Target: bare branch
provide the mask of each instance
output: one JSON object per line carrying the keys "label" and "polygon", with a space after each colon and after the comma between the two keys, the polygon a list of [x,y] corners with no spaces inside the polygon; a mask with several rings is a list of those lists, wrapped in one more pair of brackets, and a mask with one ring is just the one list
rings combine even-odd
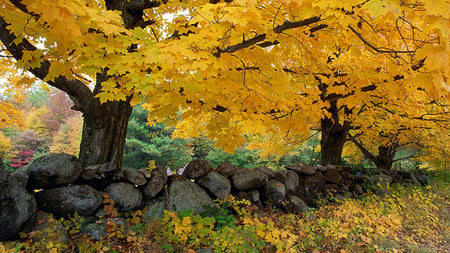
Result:
{"label": "bare branch", "polygon": [[305,26],[319,22],[321,20],[320,16],[317,16],[310,18],[299,21],[293,21],[295,22],[287,21],[286,21],[282,24],[275,27],[274,30],[275,33],[281,33],[286,30],[296,28]]}
{"label": "bare branch", "polygon": [[257,43],[262,41],[266,38],[266,34],[263,33],[263,34],[258,35],[248,40],[244,40],[241,43],[230,46],[229,46],[224,49],[217,48],[217,50],[213,55],[219,58],[222,53],[232,53],[237,51],[251,46],[257,44]]}
{"label": "bare branch", "polygon": [[405,54],[415,53],[415,51],[413,50],[398,50],[388,49],[377,47],[373,45],[365,39],[362,35],[362,34],[357,31],[351,26],[349,25],[348,27],[354,34],[358,36],[361,41],[366,45],[368,46],[373,50],[378,53],[391,53],[402,54],[407,53]]}

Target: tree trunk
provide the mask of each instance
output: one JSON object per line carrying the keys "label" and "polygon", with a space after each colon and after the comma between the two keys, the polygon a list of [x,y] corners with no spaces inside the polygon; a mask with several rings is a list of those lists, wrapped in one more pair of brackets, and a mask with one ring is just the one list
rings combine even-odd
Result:
{"label": "tree trunk", "polygon": [[381,171],[390,171],[392,167],[394,161],[394,157],[396,152],[396,147],[392,147],[380,146],[378,148],[378,156],[377,156],[372,160],[376,165],[378,170]]}
{"label": "tree trunk", "polygon": [[91,112],[83,114],[84,120],[82,139],[80,146],[80,152],[79,156],[82,166],[86,167],[90,165],[101,164],[111,162],[119,170],[121,166],[129,118],[132,112],[132,108],[129,102],[123,101],[112,101],[100,105],[100,113],[95,113]]}
{"label": "tree trunk", "polygon": [[331,164],[336,165],[340,164],[341,160],[342,153],[345,142],[346,142],[350,127],[350,122],[344,122],[344,126],[338,123],[329,118],[321,119],[321,129],[322,133],[321,140],[321,164],[324,165]]}

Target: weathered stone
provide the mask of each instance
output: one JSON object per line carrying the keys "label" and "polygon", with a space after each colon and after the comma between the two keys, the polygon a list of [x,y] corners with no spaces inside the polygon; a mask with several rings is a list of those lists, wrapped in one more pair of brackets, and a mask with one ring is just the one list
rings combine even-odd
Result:
{"label": "weathered stone", "polygon": [[32,239],[42,242],[51,238],[52,240],[59,241],[65,243],[69,243],[68,235],[64,225],[57,220],[52,213],[41,211],[37,211],[30,220],[26,222],[25,226],[20,231],[26,233],[37,232],[41,233],[39,237]]}
{"label": "weathered stone", "polygon": [[300,181],[299,176],[297,173],[297,172],[291,170],[287,170],[287,177],[284,183],[286,188],[286,193],[289,194],[294,194],[297,190]]}
{"label": "weathered stone", "polygon": [[99,223],[93,222],[85,225],[80,228],[80,232],[84,234],[86,234],[92,236],[93,239],[97,241],[100,241],[107,237],[106,229],[106,225],[103,223]]}
{"label": "weathered stone", "polygon": [[379,184],[383,185],[387,185],[392,183],[392,177],[384,174],[376,174],[378,175],[373,175],[370,179],[372,184],[376,184],[375,185]]}
{"label": "weathered stone", "polygon": [[311,175],[315,173],[316,172],[316,168],[314,166],[305,164],[306,163],[297,163],[293,164],[285,166],[285,168],[296,171],[297,172],[302,174]]}
{"label": "weathered stone", "polygon": [[198,181],[203,187],[207,189],[215,196],[220,199],[224,199],[229,193],[230,195],[231,187],[231,183],[226,177],[215,171],[211,171],[205,176],[199,179]]}
{"label": "weathered stone", "polygon": [[238,168],[233,165],[230,161],[225,161],[220,164],[219,165],[217,169],[219,173],[227,177],[232,175],[236,172]]}
{"label": "weathered stone", "polygon": [[288,170],[286,169],[282,169],[275,171],[275,173],[273,179],[274,179],[283,183],[287,183],[286,182],[288,175]]}
{"label": "weathered stone", "polygon": [[263,166],[256,168],[261,171],[263,173],[267,175],[268,179],[273,179],[275,175],[275,171],[274,171],[271,169],[267,167]]}
{"label": "weathered stone", "polygon": [[166,170],[162,167],[158,167],[154,169],[153,169],[151,173],[151,177],[147,180],[148,182],[142,189],[143,194],[146,199],[150,199],[154,197],[160,192],[161,192],[165,185],[166,185],[168,177],[167,174]]}
{"label": "weathered stone", "polygon": [[196,184],[188,180],[182,179],[173,178],[170,182],[168,191],[169,199],[169,209],[173,211],[181,211],[191,209],[197,214],[202,213],[204,205],[211,206],[215,206],[214,202],[209,196],[204,189],[203,189]]}
{"label": "weathered stone", "polygon": [[237,199],[241,200],[245,199],[251,202],[255,203],[260,202],[260,194],[258,190],[250,190],[248,191],[241,191],[236,194]]}
{"label": "weathered stone", "polygon": [[17,234],[25,222],[30,219],[37,210],[36,202],[33,196],[27,192],[23,186],[12,176],[5,170],[0,170],[0,237],[0,241],[4,241],[16,238]]}
{"label": "weathered stone", "polygon": [[339,191],[339,186],[335,184],[326,184],[324,188],[325,188],[325,193],[326,195],[330,195],[335,196]]}
{"label": "weathered stone", "polygon": [[92,165],[87,167],[83,169],[79,179],[77,180],[77,184],[87,184],[97,189],[103,189],[107,186],[112,182],[113,182],[116,177],[117,172],[117,168],[111,163],[103,163],[105,164]]}
{"label": "weathered stone", "polygon": [[309,211],[309,207],[304,201],[297,197],[292,195],[289,195],[287,198],[287,202],[285,206],[287,212],[291,213],[295,213],[299,214],[304,213]]}
{"label": "weathered stone", "polygon": [[426,175],[417,175],[417,179],[423,186],[428,185],[432,182],[431,181],[430,178]]}
{"label": "weathered stone", "polygon": [[341,185],[339,184],[343,184],[344,180],[342,179],[344,179],[341,174],[339,170],[337,169],[327,169],[324,176],[325,181],[331,183]]}
{"label": "weathered stone", "polygon": [[125,180],[133,184],[140,186],[144,185],[148,182],[147,181],[144,175],[140,172],[136,170],[132,170],[130,169],[128,170],[123,170],[123,175]]}
{"label": "weathered stone", "polygon": [[150,170],[146,169],[138,169],[139,172],[144,175],[145,178],[147,179],[151,178],[152,174]]}
{"label": "weathered stone", "polygon": [[313,167],[317,170],[316,171],[324,172],[328,169],[324,166],[319,164],[317,165],[316,165]]}
{"label": "weathered stone", "polygon": [[320,196],[319,195],[324,193],[325,181],[324,177],[321,172],[317,172],[313,175],[305,176],[301,176],[299,186],[295,195],[302,199],[307,205],[311,206],[315,205],[314,204],[315,199]]}
{"label": "weathered stone", "polygon": [[354,184],[353,188],[356,194],[363,194],[364,192],[364,191],[361,185],[359,184]]}
{"label": "weathered stone", "polygon": [[62,153],[52,154],[45,155],[34,160],[28,167],[27,172],[29,178],[27,187],[30,189],[47,189],[72,184],[80,175],[82,170],[80,162],[75,156]]}
{"label": "weathered stone", "polygon": [[267,201],[268,202],[274,204],[279,204],[284,201],[286,194],[286,189],[284,184],[278,181],[272,179],[272,180],[267,181],[269,182],[264,186],[264,196]]}
{"label": "weathered stone", "polygon": [[213,170],[214,169],[210,166],[208,161],[204,160],[194,160],[189,163],[183,172],[183,176],[190,179],[196,179],[204,176],[209,172]]}
{"label": "weathered stone", "polygon": [[158,197],[157,197],[146,202],[145,205],[144,210],[145,218],[149,220],[156,220],[163,217],[164,213],[165,212],[163,211],[168,209],[166,205],[165,197],[162,195]]}
{"label": "weathered stone", "polygon": [[12,176],[25,188],[26,188],[28,181],[29,177],[27,173],[24,171],[17,171],[12,174]]}
{"label": "weathered stone", "polygon": [[82,216],[88,216],[93,214],[101,206],[103,198],[101,194],[96,190],[90,186],[86,185],[72,185],[74,186],[69,186],[40,191],[36,195],[36,200],[40,209],[50,212],[58,216],[67,217],[76,213]]}
{"label": "weathered stone", "polygon": [[268,180],[268,176],[260,170],[258,169],[240,169],[233,174],[231,179],[233,187],[234,187],[238,190],[245,190],[256,189],[261,187],[265,185],[265,184]]}
{"label": "weathered stone", "polygon": [[126,183],[120,182],[122,183],[114,183],[105,188],[105,192],[109,194],[110,198],[115,201],[115,207],[120,211],[127,211],[135,209],[139,207],[142,203],[143,198],[141,193],[133,184]]}

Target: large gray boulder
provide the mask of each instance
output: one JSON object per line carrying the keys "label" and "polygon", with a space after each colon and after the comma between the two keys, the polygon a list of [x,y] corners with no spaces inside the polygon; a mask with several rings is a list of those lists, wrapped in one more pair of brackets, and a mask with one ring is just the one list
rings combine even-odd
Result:
{"label": "large gray boulder", "polygon": [[37,210],[37,205],[33,196],[27,192],[23,186],[12,176],[5,170],[0,170],[0,237],[0,241],[4,241],[14,239],[26,221],[30,219]]}
{"label": "large gray boulder", "polygon": [[121,182],[119,183],[114,183],[110,185],[104,190],[110,197],[115,203],[115,207],[120,211],[129,211],[137,208],[141,206],[143,199],[142,193],[132,184],[128,183]]}
{"label": "large gray boulder", "polygon": [[213,170],[208,161],[204,160],[194,160],[189,163],[184,170],[182,175],[187,178],[192,179],[196,179],[204,176],[209,172]]}
{"label": "large gray boulder", "polygon": [[237,189],[238,190],[243,191],[252,189],[256,189],[264,186],[267,182],[269,178],[268,175],[259,169],[244,169],[242,168],[237,171],[232,175],[231,179],[233,187]]}
{"label": "large gray boulder", "polygon": [[218,198],[223,200],[229,193],[230,195],[231,187],[231,183],[226,177],[215,171],[211,171],[205,176],[199,179],[198,182],[205,188],[209,190],[212,194]]}
{"label": "large gray boulder", "polygon": [[53,153],[51,154],[45,155],[36,159],[28,166],[27,173],[29,177],[27,189],[48,189],[72,184],[80,175],[82,170],[80,162],[75,156],[62,153]]}
{"label": "large gray boulder", "polygon": [[68,217],[77,213],[82,216],[91,216],[101,205],[103,199],[101,193],[100,193],[92,187],[88,185],[74,185],[41,191],[36,194],[36,198],[39,208],[46,211],[61,217]]}
{"label": "large gray boulder", "polygon": [[279,204],[284,201],[286,194],[286,189],[284,184],[276,180],[270,180],[264,187],[264,193],[265,199],[269,202],[273,204]]}
{"label": "large gray boulder", "polygon": [[162,167],[158,167],[154,169],[153,169],[151,173],[150,177],[147,181],[148,183],[141,189],[143,194],[146,199],[151,199],[155,197],[158,193],[162,191],[167,182],[168,177],[167,174],[166,169]]}
{"label": "large gray boulder", "polygon": [[188,180],[184,179],[180,180],[176,178],[172,178],[168,188],[168,194],[169,210],[176,211],[181,211],[191,209],[194,211],[194,214],[198,214],[202,212],[204,205],[209,206],[215,206],[214,201],[209,196],[206,191],[196,184]]}

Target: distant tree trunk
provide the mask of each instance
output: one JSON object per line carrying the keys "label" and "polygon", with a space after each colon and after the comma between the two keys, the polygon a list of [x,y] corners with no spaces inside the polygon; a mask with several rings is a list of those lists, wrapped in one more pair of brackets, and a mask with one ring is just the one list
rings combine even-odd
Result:
{"label": "distant tree trunk", "polygon": [[390,171],[394,162],[394,158],[398,147],[400,145],[396,142],[392,143],[389,145],[383,145],[378,147],[378,155],[375,155],[370,152],[366,147],[354,137],[350,135],[350,140],[354,143],[363,154],[365,158],[371,160],[376,166],[378,171]]}

